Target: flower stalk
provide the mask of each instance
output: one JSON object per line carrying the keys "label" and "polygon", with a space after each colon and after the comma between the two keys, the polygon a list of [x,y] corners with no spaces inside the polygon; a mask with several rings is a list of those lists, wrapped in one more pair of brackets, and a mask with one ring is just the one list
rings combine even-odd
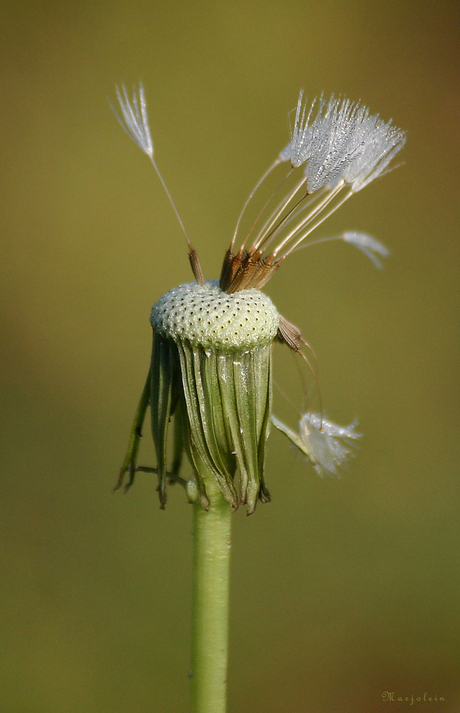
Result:
{"label": "flower stalk", "polygon": [[199,503],[194,505],[194,525],[193,530],[194,552],[192,634],[192,713],[225,713],[228,651],[229,583],[230,549],[231,511],[213,477],[212,473],[203,471],[203,475],[207,482],[206,490],[209,501],[208,511],[204,510]]}

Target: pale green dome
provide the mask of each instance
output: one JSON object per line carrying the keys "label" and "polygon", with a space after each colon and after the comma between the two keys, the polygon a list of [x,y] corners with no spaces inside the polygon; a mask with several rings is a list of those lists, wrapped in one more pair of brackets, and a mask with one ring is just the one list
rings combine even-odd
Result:
{"label": "pale green dome", "polygon": [[256,289],[243,290],[230,294],[222,291],[217,280],[212,280],[200,285],[196,282],[184,284],[172,289],[163,295],[153,307],[150,321],[155,332],[164,337],[175,340],[188,340],[191,344],[211,349],[224,350],[245,350],[265,346],[274,340],[277,335],[280,317],[274,305],[268,296]]}

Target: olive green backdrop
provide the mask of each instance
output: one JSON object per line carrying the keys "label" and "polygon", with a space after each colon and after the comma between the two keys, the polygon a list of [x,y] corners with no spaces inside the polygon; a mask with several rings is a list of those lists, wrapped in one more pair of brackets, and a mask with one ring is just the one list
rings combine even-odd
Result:
{"label": "olive green backdrop", "polygon": [[[159,511],[154,480],[145,474],[127,496],[111,494],[150,357],[149,308],[168,288],[191,279],[183,237],[149,162],[121,130],[108,106],[116,82],[144,82],[158,160],[209,277],[216,277],[240,208],[253,185],[288,139],[288,115],[302,86],[311,98],[322,91],[344,93],[409,131],[403,166],[359,194],[317,232],[318,237],[346,229],[364,230],[382,240],[393,253],[380,273],[358,252],[340,243],[314,247],[289,259],[266,289],[282,313],[299,326],[318,354],[326,413],[339,424],[357,419],[364,436],[358,454],[340,480],[320,479],[279,434],[272,433],[267,472],[273,500],[247,519],[242,511],[234,516],[229,713],[375,713],[409,709],[409,702],[383,701],[382,693],[438,697],[438,702],[414,702],[412,710],[455,712],[460,710],[458,273],[459,269],[459,12],[458,3],[271,0],[267,2],[1,2],[1,328],[2,340],[1,637],[0,710],[6,713],[155,713],[188,711],[191,568],[191,511],[181,491],[172,491],[166,512]],[[301,407],[300,388],[291,356],[279,345],[276,356],[277,378]],[[295,416],[278,395],[276,412],[294,425]],[[142,462],[154,462],[149,438],[144,437]]]}

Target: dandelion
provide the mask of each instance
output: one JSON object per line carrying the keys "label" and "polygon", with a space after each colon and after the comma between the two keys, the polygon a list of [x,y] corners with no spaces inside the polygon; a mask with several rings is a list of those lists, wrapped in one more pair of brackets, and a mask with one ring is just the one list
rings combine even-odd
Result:
{"label": "dandelion", "polygon": [[[150,367],[131,430],[128,449],[116,487],[121,487],[127,473],[129,489],[139,471],[156,474],[161,509],[166,506],[168,486],[181,485],[194,508],[195,566],[193,644],[193,711],[224,713],[227,648],[230,514],[243,504],[251,515],[259,502],[270,501],[265,475],[266,444],[272,422],[305,454],[319,475],[337,474],[353,452],[353,444],[359,437],[354,424],[341,428],[323,416],[319,391],[319,412],[310,411],[300,417],[298,434],[272,415],[272,354],[274,342],[281,342],[302,358],[311,370],[316,384],[318,380],[304,349],[308,346],[300,330],[280,314],[268,296],[261,291],[291,253],[309,245],[339,239],[357,248],[379,268],[389,251],[376,239],[364,233],[349,232],[308,242],[307,238],[350,197],[391,169],[390,163],[405,143],[405,134],[389,122],[385,123],[359,102],[332,96],[327,102],[323,96],[308,105],[300,92],[290,141],[255,186],[244,205],[222,264],[219,279],[205,280],[199,260],[155,161],[143,85],[130,96],[124,86],[117,90],[123,128],[150,159],[169,198],[187,240],[189,257],[195,281],[170,289],[152,308],[153,346]],[[288,164],[288,168],[261,208],[238,246],[244,218],[262,185]],[[137,465],[142,426],[149,406],[157,462],[154,467]],[[181,473],[184,453],[191,464],[191,474],[185,477]]]}

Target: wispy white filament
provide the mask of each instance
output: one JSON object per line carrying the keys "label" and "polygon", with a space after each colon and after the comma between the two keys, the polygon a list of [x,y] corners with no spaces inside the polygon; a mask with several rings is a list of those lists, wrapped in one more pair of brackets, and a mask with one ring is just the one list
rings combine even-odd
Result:
{"label": "wispy white filament", "polygon": [[150,133],[144,90],[140,83],[138,95],[134,87],[131,100],[125,86],[116,87],[116,91],[118,100],[122,114],[122,118],[115,112],[122,126],[135,142],[142,151],[153,160],[153,144]]}
{"label": "wispy white filament", "polygon": [[[256,185],[246,202],[239,217],[231,245],[233,251],[242,216],[258,188],[279,163],[290,161],[291,170],[265,204],[243,243],[243,248],[256,226],[251,251],[265,251],[273,259],[282,259],[302,245],[308,236],[355,193],[390,170],[390,162],[405,144],[406,134],[389,122],[385,123],[376,115],[370,115],[369,110],[359,102],[352,102],[344,97],[331,97],[326,101],[323,96],[309,104],[300,91],[291,141]],[[138,90],[133,89],[131,98],[124,84],[116,92],[122,114],[117,116],[122,126],[140,148],[151,160],[175,211],[190,246],[190,242],[174,202],[155,162],[143,87],[141,83]],[[382,266],[380,258],[388,255],[387,249],[373,238],[363,233],[346,232],[340,238],[358,248],[378,267]],[[279,192],[292,172],[301,167],[303,174],[280,201]],[[275,208],[268,207],[277,195]]]}
{"label": "wispy white filament", "polygon": [[[390,163],[403,146],[406,139],[405,134],[390,122],[385,123],[376,115],[370,115],[369,109],[360,103],[332,95],[327,102],[322,96],[308,105],[301,90],[298,101],[294,125],[290,142],[278,156],[278,161],[291,163],[291,171],[303,168],[303,177],[278,204],[262,225],[253,242],[253,249],[266,249],[272,244],[276,244],[269,254],[271,259],[283,259],[292,252],[351,196],[377,178],[391,170]],[[359,233],[346,233],[342,238],[362,250],[376,266],[380,267],[381,263],[377,255],[387,256],[386,249],[374,239]],[[321,199],[314,203],[317,196]]]}
{"label": "wispy white filament", "polygon": [[339,470],[353,453],[353,441],[358,439],[362,436],[355,431],[355,423],[345,427],[339,426],[315,413],[307,413],[301,416],[299,424],[299,433],[294,432],[272,414],[272,421],[276,428],[285,434],[298,449],[308,458],[319,475],[339,475]]}
{"label": "wispy white filament", "polygon": [[355,430],[355,423],[342,427],[313,413],[307,413],[302,416],[299,424],[300,436],[315,469],[319,475],[338,475],[338,469],[345,464],[349,457],[353,454],[352,441],[362,437]]}
{"label": "wispy white filament", "polygon": [[374,116],[367,116],[357,130],[362,143],[363,149],[350,163],[346,168],[343,174],[345,181],[350,184],[353,192],[359,191],[372,181],[386,172],[387,168],[394,157],[402,148],[406,141],[406,134],[390,123],[385,123],[376,115]]}
{"label": "wispy white filament", "polygon": [[342,235],[318,239],[299,246],[291,251],[303,249],[310,246],[332,241],[337,240],[341,240],[352,245],[364,253],[375,266],[379,269],[383,269],[383,263],[377,255],[383,258],[388,257],[391,253],[383,244],[368,234],[355,232],[344,232]]}
{"label": "wispy white filament", "polygon": [[[281,152],[280,158],[285,161],[290,161],[293,167],[305,166],[308,192],[314,192],[325,185],[332,184],[342,179],[352,186],[353,191],[358,191],[383,172],[392,159],[405,143],[405,134],[390,123],[383,122],[378,115],[370,115],[369,110],[358,102],[354,103],[345,98],[331,96],[327,104],[324,99],[314,100],[307,113],[307,103],[303,101],[303,91],[298,100],[295,123],[291,140],[287,147]],[[313,119],[315,105],[316,113]]]}
{"label": "wispy white filament", "polygon": [[[283,161],[290,161],[293,168],[301,167],[310,157],[311,153],[311,137],[312,129],[310,125],[310,120],[317,100],[315,99],[310,107],[308,114],[306,114],[307,100],[303,101],[303,91],[301,89],[297,105],[295,121],[291,140],[287,147],[280,153],[279,158]],[[322,96],[319,101],[319,107],[318,112],[322,110],[323,102]]]}
{"label": "wispy white filament", "polygon": [[151,137],[148,120],[148,116],[146,102],[142,83],[139,83],[138,95],[134,87],[131,100],[124,85],[121,86],[121,90],[117,85],[116,90],[118,100],[122,114],[121,118],[114,108],[114,111],[121,125],[124,129],[131,137],[142,151],[149,157],[165,191],[175,213],[182,230],[186,238],[189,248],[193,248],[183,222],[175,203],[158,167],[154,157],[153,143]]}
{"label": "wispy white filament", "polygon": [[390,251],[380,242],[373,237],[364,233],[352,232],[345,232],[341,237],[346,242],[361,250],[377,268],[381,269],[383,266],[381,260],[376,256],[379,255],[383,258],[390,256]]}

